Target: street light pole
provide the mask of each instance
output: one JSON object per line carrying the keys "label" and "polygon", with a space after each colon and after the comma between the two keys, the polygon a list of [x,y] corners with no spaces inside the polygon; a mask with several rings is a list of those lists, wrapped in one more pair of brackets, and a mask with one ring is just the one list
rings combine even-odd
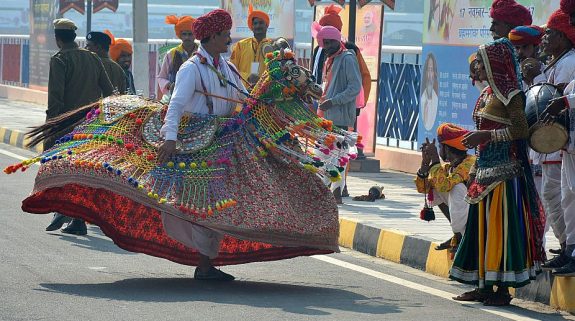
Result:
{"label": "street light pole", "polygon": [[[356,32],[357,10],[357,0],[349,0],[349,16],[348,37],[348,41],[355,44]],[[357,159],[361,160],[366,158],[363,152],[363,149],[358,148],[358,155]],[[353,130],[357,131],[357,119]],[[366,99],[368,98],[367,96]]]}
{"label": "street light pole", "polygon": [[148,37],[148,8],[147,10],[148,0],[132,0],[133,12],[133,65],[134,84],[137,91],[141,90],[145,98],[150,96],[149,60]]}
{"label": "street light pole", "polygon": [[357,4],[357,0],[349,0],[349,18],[348,37],[348,41],[352,43],[355,43],[356,26]]}
{"label": "street light pole", "polygon": [[92,0],[87,0],[86,16],[87,22],[87,27],[86,25],[87,32],[85,33],[89,33],[91,32],[92,14]]}

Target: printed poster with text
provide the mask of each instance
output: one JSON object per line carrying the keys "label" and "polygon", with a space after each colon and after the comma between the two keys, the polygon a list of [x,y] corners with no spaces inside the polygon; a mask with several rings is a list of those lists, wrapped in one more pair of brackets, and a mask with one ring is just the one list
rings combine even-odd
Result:
{"label": "printed poster with text", "polygon": [[[367,101],[357,120],[357,124],[358,132],[363,136],[364,152],[373,153],[375,144],[376,113],[377,91],[377,84],[379,69],[383,13],[383,5],[380,3],[370,3],[361,8],[357,7],[356,20],[356,32],[355,43],[360,50],[363,57],[370,72],[372,80],[371,89],[369,97],[364,97]],[[343,22],[342,33],[344,38],[348,39],[349,18],[349,4],[340,13]],[[323,15],[325,8],[333,3],[316,5],[316,12],[315,21],[318,21]]]}
{"label": "printed poster with text", "polygon": [[[491,23],[489,12],[492,0],[424,0],[423,61],[422,73],[418,135],[418,141],[420,145],[427,137],[431,139],[436,137],[436,130],[438,125],[445,122],[452,122],[471,130],[475,128],[472,118],[472,113],[479,94],[479,89],[473,86],[469,77],[469,57],[476,52],[479,45],[492,41],[492,36],[489,30]],[[517,0],[531,11],[533,18],[533,24],[544,25],[552,12],[558,9],[560,0]]]}
{"label": "printed poster with text", "polygon": [[266,12],[270,18],[270,25],[267,34],[268,38],[274,39],[280,37],[285,37],[288,41],[293,42],[295,26],[295,0],[222,0],[222,8],[227,11],[232,15],[233,25],[231,32],[231,36],[234,42],[240,39],[253,37],[253,33],[249,28],[247,22],[249,3],[253,5],[254,10],[258,10]]}

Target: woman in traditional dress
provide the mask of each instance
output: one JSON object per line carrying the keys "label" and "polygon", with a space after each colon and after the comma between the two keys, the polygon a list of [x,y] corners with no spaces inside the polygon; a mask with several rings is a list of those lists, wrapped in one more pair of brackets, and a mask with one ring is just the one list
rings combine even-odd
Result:
{"label": "woman in traditional dress", "polygon": [[[544,228],[544,216],[534,184],[528,161],[526,139],[528,135],[528,127],[524,110],[525,99],[521,89],[518,61],[511,43],[506,39],[500,39],[480,47],[477,56],[477,70],[480,80],[486,80],[489,85],[482,92],[476,104],[473,116],[477,130],[466,135],[463,142],[466,147],[475,148],[478,157],[475,166],[471,171],[472,179],[466,198],[470,205],[465,235],[456,254],[449,277],[460,282],[478,286],[478,288],[453,298],[462,301],[482,301],[486,305],[508,305],[512,300],[507,287],[521,287],[529,283],[541,271],[540,266],[544,259],[542,240]],[[497,286],[497,291],[493,292],[493,286]]]}

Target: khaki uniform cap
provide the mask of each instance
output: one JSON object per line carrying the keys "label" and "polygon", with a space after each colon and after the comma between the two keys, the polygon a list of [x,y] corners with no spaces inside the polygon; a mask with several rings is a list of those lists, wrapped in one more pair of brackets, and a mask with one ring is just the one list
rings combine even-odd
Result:
{"label": "khaki uniform cap", "polygon": [[54,29],[57,30],[77,30],[77,28],[74,22],[71,20],[64,18],[59,18],[61,19],[56,19],[53,21]]}

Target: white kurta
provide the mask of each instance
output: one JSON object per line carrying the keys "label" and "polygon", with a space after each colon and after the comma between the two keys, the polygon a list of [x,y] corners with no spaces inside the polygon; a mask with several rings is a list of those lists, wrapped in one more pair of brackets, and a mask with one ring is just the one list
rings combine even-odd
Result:
{"label": "white kurta", "polygon": [[[569,141],[567,145],[567,151],[564,155],[561,172],[561,186],[562,206],[565,214],[564,216],[566,240],[567,245],[575,246],[575,142],[574,137],[575,129],[574,125],[575,121],[575,80],[572,80],[566,88],[565,93],[567,94],[566,99],[568,103],[570,122],[570,134]],[[575,258],[575,250],[571,255]]]}
{"label": "white kurta", "polygon": [[[193,113],[208,114],[207,100],[201,80],[208,93],[237,100],[244,98],[240,93],[229,84],[221,85],[216,73],[205,64],[201,63],[199,55],[195,55],[182,65],[176,76],[175,87],[170,102],[161,133],[166,140],[176,140],[179,123],[184,113]],[[203,227],[164,213],[163,218],[163,225],[167,235],[187,246],[196,249],[202,254],[212,258],[217,257],[223,234],[217,231]],[[230,68],[229,63],[220,56],[218,69],[224,77],[245,92],[245,88],[238,77]],[[218,98],[212,97],[214,115],[228,115],[236,108],[236,103]],[[198,53],[206,59],[208,64],[213,65],[213,58],[200,46]]]}
{"label": "white kurta", "polygon": [[[183,63],[177,74],[175,86],[166,116],[164,125],[161,130],[161,134],[168,140],[176,140],[178,127],[181,118],[184,113],[195,113],[208,114],[208,109],[206,97],[203,93],[202,79],[208,93],[237,100],[241,100],[245,97],[229,84],[225,86],[221,86],[217,74],[206,65],[201,63],[199,55],[196,55]],[[239,88],[245,92],[245,88],[237,75],[230,68],[229,63],[220,56],[219,70],[226,79],[233,83]],[[237,104],[218,98],[212,97],[213,105],[213,114],[218,115],[229,115]],[[207,64],[213,65],[213,58],[200,46],[198,53],[207,59]]]}
{"label": "white kurta", "polygon": [[462,183],[458,183],[448,192],[438,192],[437,190],[433,189],[434,200],[432,205],[437,205],[444,204],[448,206],[451,220],[450,226],[451,225],[453,233],[460,233],[464,236],[468,216],[469,204],[465,201],[465,197],[468,191],[466,185]]}

